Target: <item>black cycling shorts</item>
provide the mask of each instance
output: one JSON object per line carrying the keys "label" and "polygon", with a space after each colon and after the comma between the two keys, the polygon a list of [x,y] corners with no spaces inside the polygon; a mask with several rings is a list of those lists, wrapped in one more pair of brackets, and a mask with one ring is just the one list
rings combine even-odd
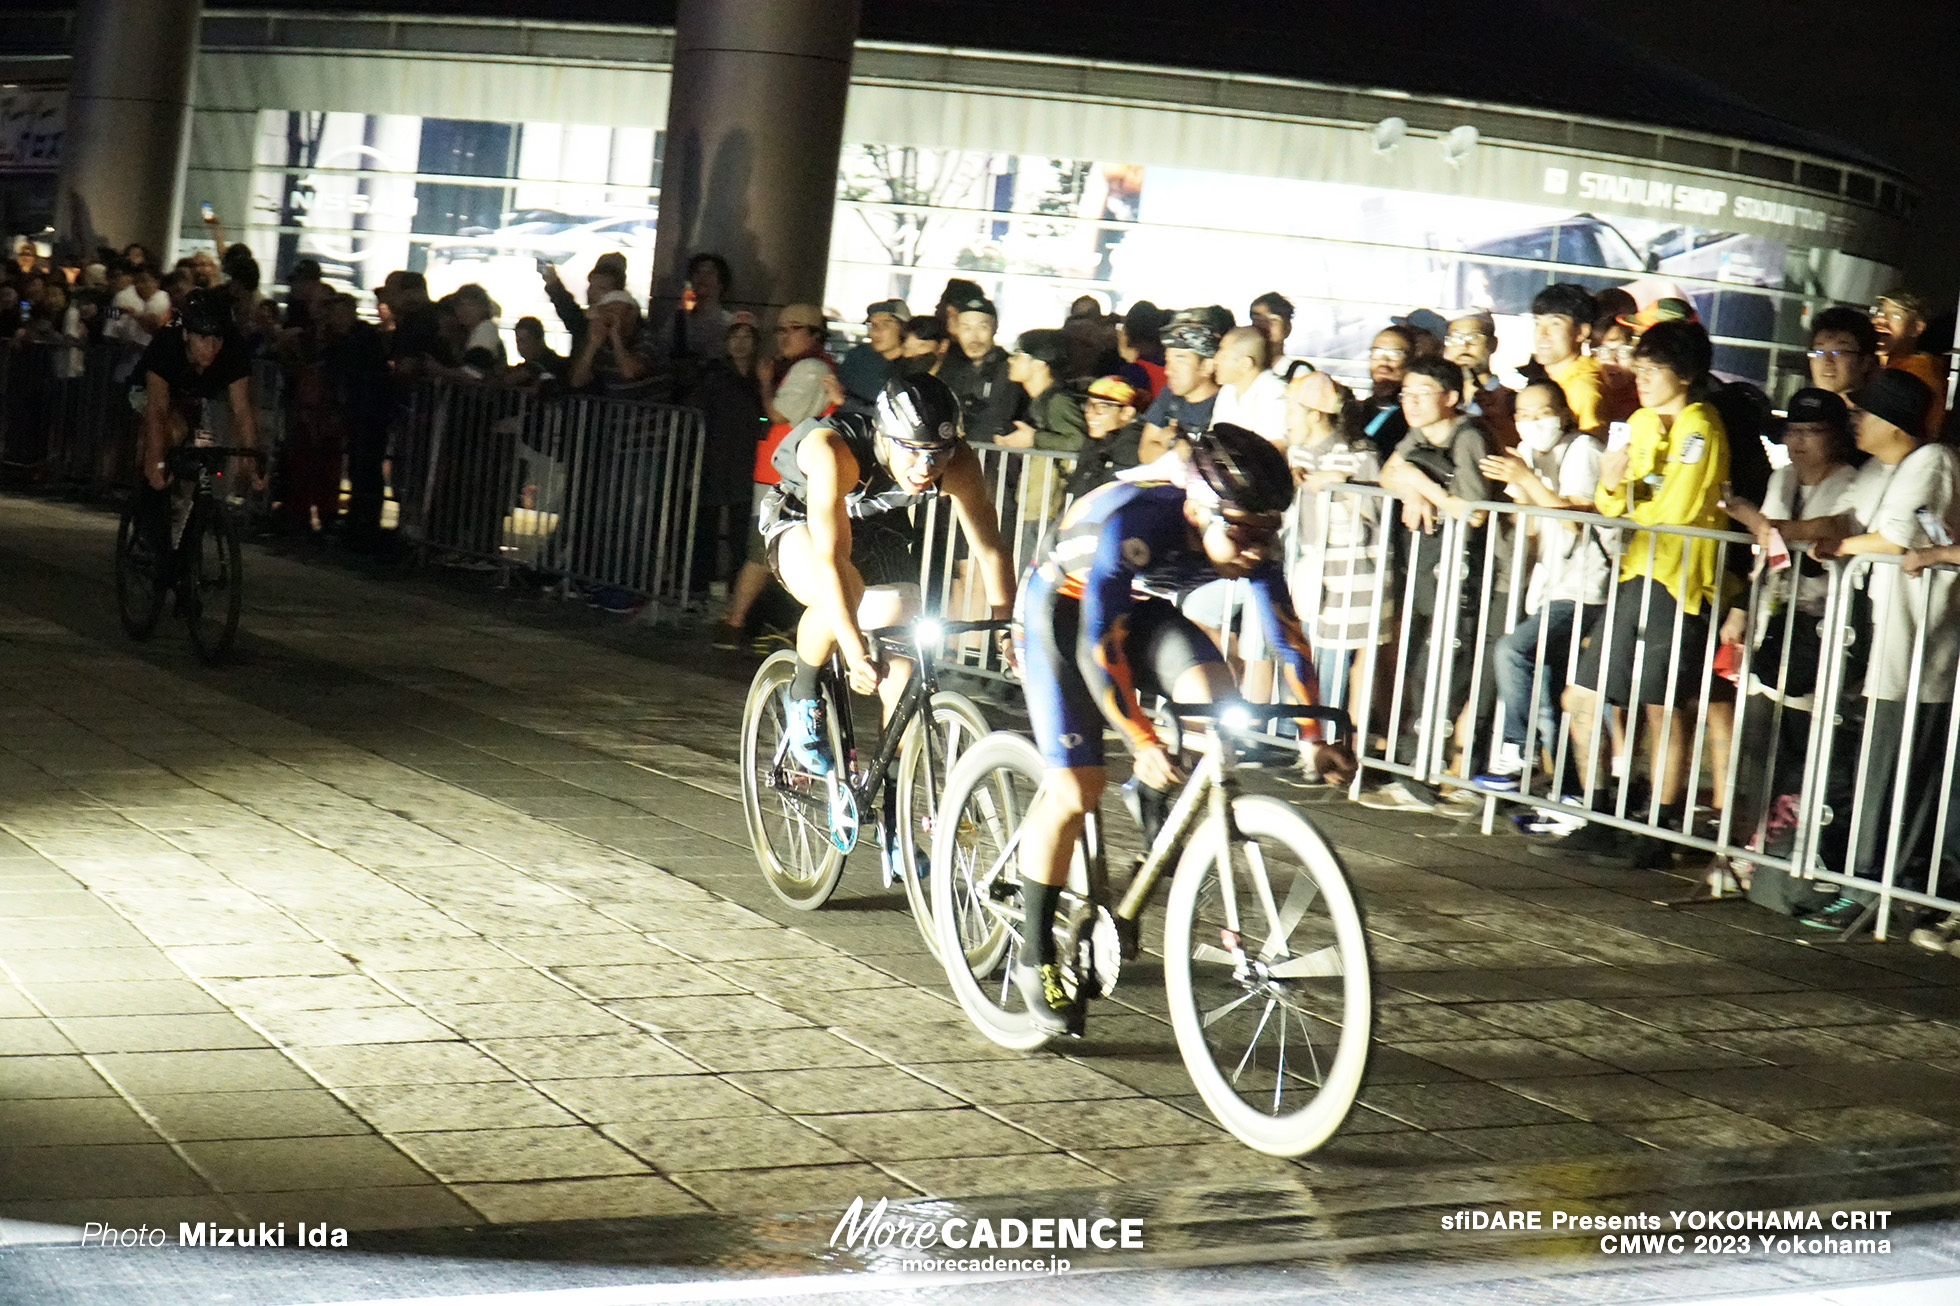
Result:
{"label": "black cycling shorts", "polygon": [[[1090,688],[1087,674],[1097,672],[1094,645],[1080,632],[1080,601],[1060,595],[1037,573],[1024,588],[1021,640],[1024,688],[1033,733],[1045,761],[1055,767],[1084,767],[1104,765],[1103,733],[1105,718]],[[1135,603],[1128,613],[1124,652],[1140,698],[1169,697],[1178,678],[1191,667],[1221,662],[1221,653],[1203,631],[1167,600],[1152,597]]]}
{"label": "black cycling shorts", "polygon": [[[867,588],[919,582],[921,566],[916,548],[916,538],[907,513],[901,510],[849,521],[852,539],[850,559]],[[794,522],[766,536],[766,561],[780,583],[779,547],[782,539],[794,525],[804,523]]]}

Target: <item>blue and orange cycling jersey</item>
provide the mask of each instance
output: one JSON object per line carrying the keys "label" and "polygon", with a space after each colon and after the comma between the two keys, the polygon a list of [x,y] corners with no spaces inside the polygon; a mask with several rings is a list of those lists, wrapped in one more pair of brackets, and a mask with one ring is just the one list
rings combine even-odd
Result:
{"label": "blue and orange cycling jersey", "polygon": [[[1079,601],[1081,639],[1095,650],[1090,664],[1079,668],[1104,716],[1125,732],[1134,748],[1153,745],[1157,738],[1139,703],[1126,649],[1129,616],[1140,598],[1155,596],[1173,600],[1220,576],[1184,514],[1186,491],[1168,482],[1120,481],[1100,487],[1074,502],[1058,524],[1056,544],[1023,585],[1023,604],[1029,618],[1058,602]],[[1246,575],[1252,607],[1272,649],[1282,651],[1294,692],[1307,704],[1318,700],[1310,649],[1299,622],[1278,559],[1266,559]]]}

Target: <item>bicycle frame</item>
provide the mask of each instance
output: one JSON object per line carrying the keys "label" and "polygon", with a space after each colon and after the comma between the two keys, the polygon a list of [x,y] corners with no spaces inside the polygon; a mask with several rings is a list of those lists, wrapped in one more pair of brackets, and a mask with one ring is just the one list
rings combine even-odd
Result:
{"label": "bicycle frame", "polygon": [[[914,671],[898,703],[879,733],[876,753],[869,766],[856,765],[856,745],[852,714],[848,709],[850,692],[840,653],[834,649],[822,672],[833,702],[838,707],[836,723],[841,762],[851,762],[847,786],[858,812],[866,810],[875,796],[874,787],[881,785],[914,718],[929,707],[932,695],[937,692],[937,646],[938,638],[1005,628],[1004,621],[940,622],[935,633],[896,625],[863,633],[875,658],[885,651],[905,650],[903,655],[914,662]],[[781,788],[779,792],[800,806],[820,808],[815,799]],[[925,740],[929,773],[938,774],[933,765],[934,736],[928,729]],[[779,741],[771,771],[780,767],[789,741]]]}

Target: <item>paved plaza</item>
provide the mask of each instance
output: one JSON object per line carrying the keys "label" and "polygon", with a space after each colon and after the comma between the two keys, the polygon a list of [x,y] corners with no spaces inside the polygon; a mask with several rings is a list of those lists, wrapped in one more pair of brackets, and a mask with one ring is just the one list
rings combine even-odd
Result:
{"label": "paved plaza", "polygon": [[812,915],[783,908],[760,881],[743,834],[734,759],[747,662],[481,581],[366,575],[324,559],[253,552],[239,663],[205,669],[170,625],[147,647],[122,638],[108,581],[113,517],[46,501],[0,498],[0,1217],[53,1223],[302,1220],[370,1230],[716,1213],[835,1212],[856,1196],[975,1198],[1043,1190],[1156,1191],[1254,1180],[1349,1185],[1441,1167],[1714,1156],[1727,1150],[1946,1142],[1960,1125],[1960,964],[1897,944],[1820,944],[1814,933],[1738,902],[1676,909],[1688,878],[1557,865],[1528,857],[1523,839],[1301,795],[1342,853],[1366,903],[1382,987],[1377,1054],[1355,1118],[1326,1149],[1296,1164],[1258,1156],[1226,1137],[1190,1092],[1149,961],[1129,970],[1080,1043],[1031,1057],[996,1050],[966,1024],[870,854],[857,855],[832,906]]}

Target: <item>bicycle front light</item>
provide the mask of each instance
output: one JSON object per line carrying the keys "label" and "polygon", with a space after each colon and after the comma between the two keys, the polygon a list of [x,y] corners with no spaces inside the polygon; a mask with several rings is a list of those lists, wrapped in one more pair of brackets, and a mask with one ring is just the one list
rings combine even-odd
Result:
{"label": "bicycle front light", "polygon": [[929,618],[918,620],[914,627],[914,638],[920,646],[938,647],[943,641],[945,633],[944,627],[940,621]]}
{"label": "bicycle front light", "polygon": [[1242,706],[1231,706],[1223,709],[1218,716],[1219,723],[1227,730],[1243,732],[1251,730],[1253,724],[1252,717],[1249,711]]}

